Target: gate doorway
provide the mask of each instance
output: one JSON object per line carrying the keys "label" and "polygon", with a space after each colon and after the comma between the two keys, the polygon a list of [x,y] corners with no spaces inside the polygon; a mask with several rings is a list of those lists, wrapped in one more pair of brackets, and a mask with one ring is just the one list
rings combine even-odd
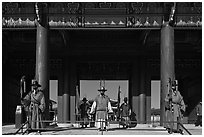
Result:
{"label": "gate doorway", "polygon": [[152,80],[151,83],[151,108],[154,109],[160,109],[160,80]]}
{"label": "gate doorway", "polygon": [[[105,86],[107,90],[105,94],[111,99],[113,100],[117,100],[118,98],[118,89],[120,85],[120,90],[121,92],[120,97],[120,101],[122,104],[124,96],[125,97],[129,97],[129,86],[128,88],[129,81],[127,80],[106,80],[105,82]],[[99,87],[99,81],[101,80],[80,80],[80,98],[81,100],[84,96],[85,97],[89,100],[94,100],[95,98],[99,93],[98,91]]]}

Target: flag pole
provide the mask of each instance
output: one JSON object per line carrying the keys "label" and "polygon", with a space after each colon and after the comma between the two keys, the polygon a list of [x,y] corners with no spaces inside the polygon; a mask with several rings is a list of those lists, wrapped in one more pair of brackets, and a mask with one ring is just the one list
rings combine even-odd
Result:
{"label": "flag pole", "polygon": [[118,107],[117,105],[118,111],[118,117],[120,120],[120,94],[121,90],[120,92],[120,87],[119,85],[118,92]]}

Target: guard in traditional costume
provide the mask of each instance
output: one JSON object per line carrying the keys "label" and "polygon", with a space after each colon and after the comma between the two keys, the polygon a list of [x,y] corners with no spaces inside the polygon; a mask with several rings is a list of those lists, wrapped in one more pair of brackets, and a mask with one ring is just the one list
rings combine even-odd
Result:
{"label": "guard in traditional costume", "polygon": [[197,118],[195,124],[195,126],[201,126],[202,128],[202,102],[198,102],[200,103],[196,106],[196,112]]}
{"label": "guard in traditional costume", "polygon": [[90,113],[92,114],[96,113],[95,119],[96,121],[96,126],[99,130],[104,129],[106,130],[108,125],[107,121],[108,117],[108,113],[113,113],[113,111],[111,105],[110,100],[108,96],[104,94],[106,90],[105,87],[102,86],[98,91],[100,92],[100,95],[97,96],[94,101],[92,105]]}
{"label": "guard in traditional costume", "polygon": [[44,126],[44,125],[42,121],[43,115],[43,113],[45,109],[45,100],[43,92],[38,88],[42,86],[35,80],[34,80],[31,86],[33,87],[33,90],[30,92],[23,98],[22,103],[23,105],[28,107],[29,111],[28,116],[29,124],[29,128],[33,129],[37,129],[45,127]]}
{"label": "guard in traditional costume", "polygon": [[87,127],[88,123],[89,125],[88,118],[88,113],[90,105],[87,101],[89,101],[84,97],[81,104],[80,103],[79,109],[80,117],[80,121],[84,121],[82,122],[81,123],[82,127]]}
{"label": "guard in traditional costume", "polygon": [[121,114],[121,118],[122,124],[124,128],[128,128],[129,126],[129,124],[131,112],[130,106],[127,101],[128,101],[128,99],[126,96],[124,99],[124,103],[121,104],[120,109],[121,113],[119,114]]}
{"label": "guard in traditional costume", "polygon": [[169,133],[175,132],[176,133],[180,133],[182,134],[183,132],[179,124],[177,122],[182,123],[183,114],[185,111],[185,105],[183,99],[183,98],[178,90],[178,85],[177,81],[173,81],[172,85],[172,89],[170,89],[172,93],[172,96],[168,93],[165,99],[166,120],[167,121],[166,125],[166,129],[167,129]]}

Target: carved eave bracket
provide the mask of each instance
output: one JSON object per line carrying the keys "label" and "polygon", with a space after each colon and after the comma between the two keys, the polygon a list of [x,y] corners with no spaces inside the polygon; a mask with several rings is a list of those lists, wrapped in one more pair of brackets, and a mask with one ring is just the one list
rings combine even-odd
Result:
{"label": "carved eave bracket", "polygon": [[[112,28],[159,28],[163,25],[164,21],[164,3],[146,3],[140,2],[133,3],[128,3],[106,2],[108,3],[101,2],[97,3],[91,2],[81,3],[77,2],[71,3],[53,3],[46,3],[44,8],[46,8],[46,12],[49,28]],[[35,22],[36,16],[36,12],[35,3],[20,3],[14,2],[10,3],[4,2],[2,10],[3,15],[2,20],[2,24],[3,28],[35,28],[36,26]],[[188,28],[192,27],[197,28],[201,28],[202,24],[202,4],[198,3],[184,3],[180,2],[182,3],[177,3],[177,7],[175,13],[173,26],[176,27]]]}

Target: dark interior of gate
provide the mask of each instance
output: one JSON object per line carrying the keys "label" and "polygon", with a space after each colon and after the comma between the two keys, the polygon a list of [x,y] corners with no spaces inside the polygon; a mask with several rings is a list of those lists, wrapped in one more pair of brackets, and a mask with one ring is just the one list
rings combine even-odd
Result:
{"label": "dark interior of gate", "polygon": [[[147,97],[150,96],[150,84],[151,80],[160,80],[160,31],[156,30],[140,30],[136,31],[118,30],[110,30],[100,31],[92,30],[82,31],[50,30],[49,34],[50,60],[50,79],[59,79],[60,72],[69,71],[71,75],[75,70],[77,81],[86,79],[93,80],[98,80],[102,79],[109,80],[129,80],[129,93],[130,97],[139,96],[139,93],[133,92],[135,90],[144,90]],[[36,34],[34,30],[3,31],[3,66],[3,92],[3,103],[5,100],[4,112],[7,111],[15,110],[16,103],[19,103],[19,97],[18,93],[19,87],[18,83],[21,76],[25,75],[30,79],[34,78],[35,66],[35,36]],[[202,94],[201,83],[202,79],[201,54],[201,30],[175,30],[175,63],[176,77],[179,82],[179,89],[184,98],[185,103],[188,105],[186,115],[189,116],[197,103],[201,100]],[[66,71],[64,66],[67,61],[69,67],[68,67]],[[71,64],[73,64],[76,68],[72,70]],[[5,103],[11,99],[12,97],[12,103]],[[135,82],[136,80],[138,84],[131,84]],[[14,117],[10,116],[9,120]],[[12,108],[7,110],[6,108]]]}
{"label": "dark interior of gate", "polygon": [[[128,80],[129,84],[129,100],[131,104],[138,104],[132,108],[135,112],[138,120],[150,120],[151,112],[151,80],[160,80],[160,49],[161,33],[160,29],[103,29],[84,29],[80,30],[68,29],[49,29],[48,34],[49,62],[50,79],[58,80],[58,111],[63,111],[62,103],[65,93],[69,96],[67,102],[68,107],[66,111],[71,115],[64,117],[62,112],[58,112],[58,119],[62,121],[65,119],[69,120],[73,118],[72,114],[75,97],[75,89],[80,80]],[[15,120],[15,113],[16,105],[20,103],[19,84],[21,78],[24,74],[27,79],[28,91],[31,80],[35,77],[36,33],[36,29],[6,29],[2,31],[2,110],[2,116],[3,123],[13,123]],[[179,85],[179,89],[188,108],[183,116],[188,117],[187,123],[191,123],[196,119],[195,107],[202,98],[202,29],[193,29],[182,28],[174,30],[175,67],[175,75]],[[143,95],[142,100],[138,98]]]}

